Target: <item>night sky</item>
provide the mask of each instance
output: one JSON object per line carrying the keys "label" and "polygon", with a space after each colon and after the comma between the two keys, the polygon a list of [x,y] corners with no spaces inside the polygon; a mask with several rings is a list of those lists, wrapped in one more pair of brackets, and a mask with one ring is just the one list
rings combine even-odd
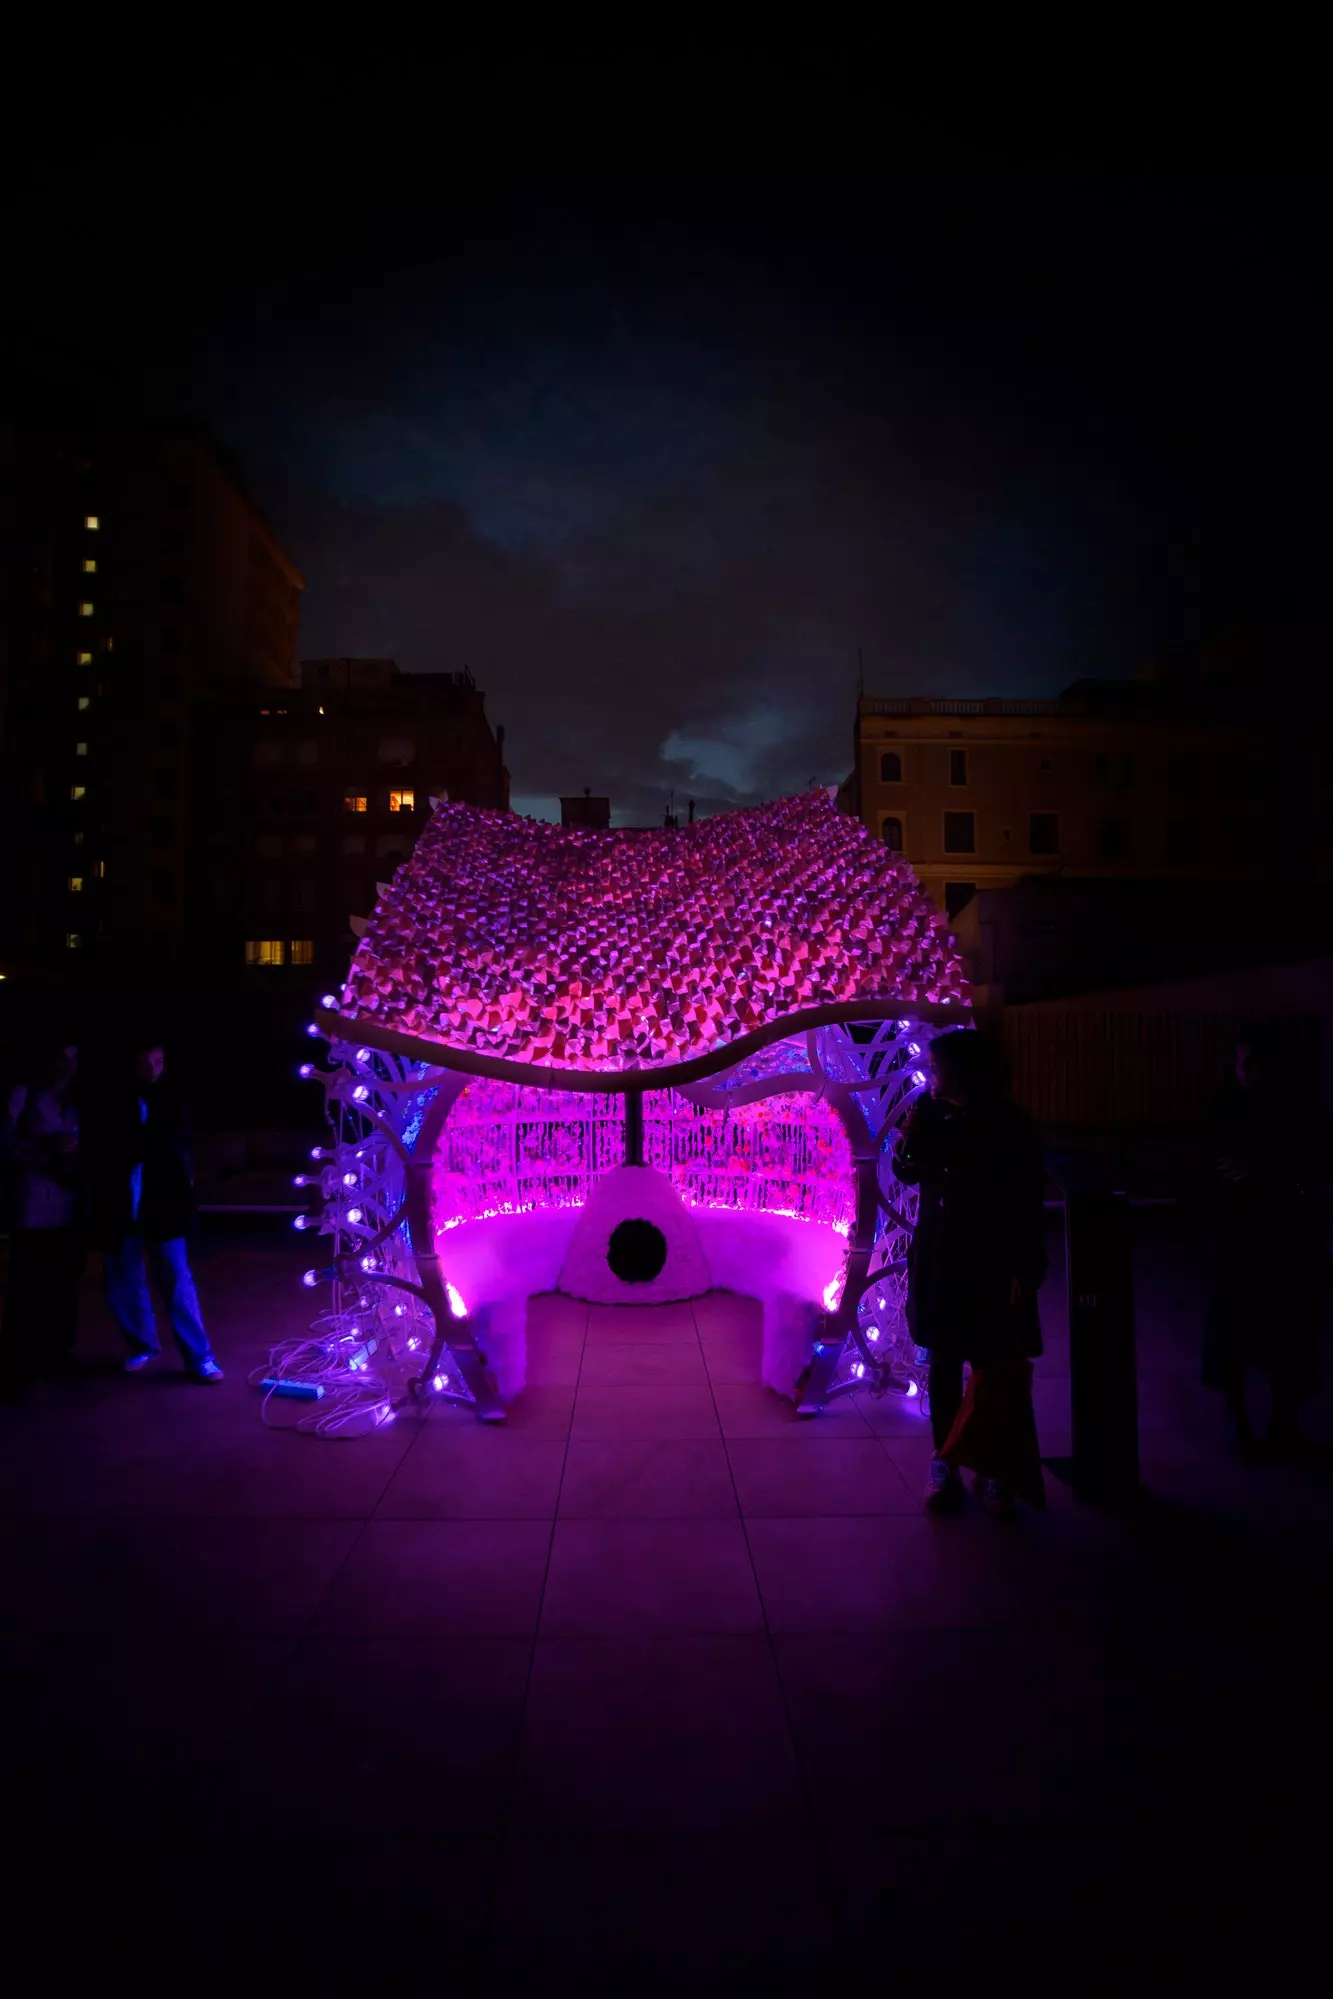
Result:
{"label": "night sky", "polygon": [[405,85],[372,69],[356,88],[245,84],[111,114],[102,103],[38,144],[41,172],[9,218],[29,317],[115,363],[154,407],[199,416],[231,447],[306,576],[302,653],[393,656],[408,670],[472,668],[504,724],[517,809],[549,813],[560,790],[609,792],[623,823],[659,823],[669,787],[707,810],[846,775],[860,647],[868,692],[1046,694],[1084,675],[1125,675],[1242,632],[1309,634],[1321,624],[1330,410],[1324,192],[1298,172],[1247,178],[1233,162],[1196,158],[1191,177],[893,153],[853,115],[830,137],[786,96],[744,121],[720,98],[649,117],[625,86],[553,94],[539,114],[502,76]]}

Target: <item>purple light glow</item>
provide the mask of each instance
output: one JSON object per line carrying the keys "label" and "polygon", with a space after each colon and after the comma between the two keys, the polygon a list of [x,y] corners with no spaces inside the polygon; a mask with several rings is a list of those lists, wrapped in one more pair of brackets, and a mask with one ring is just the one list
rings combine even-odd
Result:
{"label": "purple light glow", "polygon": [[[649,1092],[644,1103],[644,1159],[666,1173],[688,1207],[771,1214],[829,1225],[846,1235],[854,1211],[854,1166],[844,1128],[829,1104],[809,1093],[782,1094],[731,1110],[698,1108],[671,1090]],[[467,1083],[443,1131],[432,1167],[432,1198],[436,1229],[443,1233],[466,1222],[539,1210],[583,1207],[598,1176],[625,1157],[623,1096],[579,1094],[477,1078]],[[801,1051],[784,1042],[776,1053]]]}

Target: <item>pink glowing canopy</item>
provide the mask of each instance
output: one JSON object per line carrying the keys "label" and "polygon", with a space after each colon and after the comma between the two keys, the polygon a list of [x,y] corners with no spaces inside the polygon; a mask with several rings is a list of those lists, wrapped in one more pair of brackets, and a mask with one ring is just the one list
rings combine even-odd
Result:
{"label": "pink glowing canopy", "polygon": [[740,1059],[748,1049],[807,1027],[910,1005],[922,1012],[955,1007],[967,997],[960,961],[947,927],[906,864],[815,790],[671,831],[567,829],[447,802],[437,805],[410,858],[381,892],[328,1028],[451,1067],[533,1082],[535,1069],[567,1088],[642,1086],[644,1072],[667,1071],[664,1082],[702,1075]]}

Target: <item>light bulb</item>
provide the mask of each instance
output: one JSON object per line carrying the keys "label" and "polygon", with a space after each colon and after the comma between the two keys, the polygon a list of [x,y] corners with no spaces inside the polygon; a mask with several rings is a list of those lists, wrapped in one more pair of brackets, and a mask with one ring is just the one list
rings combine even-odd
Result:
{"label": "light bulb", "polygon": [[317,1024],[312,1022],[307,1025],[306,1030],[307,1035],[311,1037],[318,1037],[321,1031]]}
{"label": "light bulb", "polygon": [[321,999],[321,1006],[326,1009],[333,1009],[337,1003],[335,996],[332,994],[324,994]]}
{"label": "light bulb", "polygon": [[346,1187],[352,1187],[356,1185],[358,1177],[355,1172],[349,1170],[342,1177],[342,1184]]}
{"label": "light bulb", "polygon": [[[369,1089],[364,1084],[357,1084],[351,1093],[354,1101],[363,1102],[369,1097]],[[309,1065],[303,1073],[309,1073]]]}
{"label": "light bulb", "polygon": [[318,1274],[316,1270],[312,1268],[303,1273],[302,1282],[307,1287],[312,1288],[318,1283]]}
{"label": "light bulb", "polygon": [[304,1080],[309,1079],[314,1075],[314,1064],[307,1062],[300,1065],[297,1072],[299,1077]]}
{"label": "light bulb", "polygon": [[916,1397],[919,1393],[918,1384],[914,1381],[909,1381],[906,1392],[908,1398]]}
{"label": "light bulb", "polygon": [[912,1081],[919,1087],[925,1087],[927,1080],[926,1076],[921,1070],[913,1072]]}
{"label": "light bulb", "polygon": [[363,1217],[362,1210],[358,1207],[353,1207],[348,1209],[347,1214],[347,1221],[352,1224],[357,1224],[361,1222]]}
{"label": "light bulb", "polygon": [[452,1283],[446,1282],[445,1288],[451,1314],[455,1319],[461,1319],[467,1317],[467,1308],[458,1290]]}
{"label": "light bulb", "polygon": [[308,1218],[304,1213],[294,1218],[293,1227],[299,1231],[304,1231],[308,1225]]}
{"label": "light bulb", "polygon": [[367,1255],[361,1259],[361,1267],[363,1271],[370,1272],[376,1268],[376,1258],[372,1255]]}
{"label": "light bulb", "polygon": [[878,1342],[880,1335],[878,1329],[872,1328],[867,1331],[867,1339],[872,1342]]}
{"label": "light bulb", "polygon": [[436,1392],[442,1392],[447,1385],[448,1381],[448,1377],[441,1374],[434,1377],[432,1385]]}
{"label": "light bulb", "polygon": [[302,1174],[298,1174],[294,1176],[293,1185],[298,1188],[305,1187],[309,1182],[309,1176]]}
{"label": "light bulb", "polygon": [[370,1061],[370,1051],[366,1048],[358,1048],[355,1053],[355,1059],[358,1064],[364,1064]]}
{"label": "light bulb", "polygon": [[321,1159],[325,1156],[323,1147],[316,1146],[311,1149],[310,1155],[311,1159],[317,1161]]}
{"label": "light bulb", "polygon": [[855,1366],[853,1370],[855,1377],[859,1379],[864,1377],[865,1371],[864,1363],[858,1362]]}

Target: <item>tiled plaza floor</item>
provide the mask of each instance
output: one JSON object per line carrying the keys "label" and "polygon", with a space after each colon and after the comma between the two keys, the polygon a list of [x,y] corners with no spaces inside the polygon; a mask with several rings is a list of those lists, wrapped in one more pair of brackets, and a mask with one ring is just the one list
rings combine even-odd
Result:
{"label": "tiled plaza floor", "polygon": [[[980,1514],[931,1522],[919,1510],[927,1431],[911,1405],[844,1401],[811,1424],[759,1387],[757,1309],[718,1293],[691,1306],[625,1313],[545,1298],[534,1307],[531,1386],[502,1430],[444,1408],[351,1443],[265,1430],[245,1373],[301,1322],[300,1261],[283,1238],[215,1231],[199,1273],[227,1383],[211,1391],[184,1384],[172,1360],[125,1379],[91,1285],[84,1345],[93,1371],[0,1413],[6,1795],[18,1852],[11,1923],[56,1962],[135,1970],[147,1986],[304,1978],[339,1989],[432,1985],[558,1991],[840,1991],[855,1977],[933,1990],[985,1978],[987,1990],[1107,1991],[1253,1965],[1281,1980],[1317,1915],[1330,1738],[1322,1640],[1333,1496],[1323,1471],[1238,1468],[1218,1448],[1216,1410],[1197,1387],[1198,1243],[1177,1217],[1145,1217],[1138,1246],[1143,1464],[1150,1502],[1129,1518],[1083,1509],[1052,1479],[1049,1512],[1008,1529]],[[1044,1449],[1067,1447],[1067,1349],[1058,1268],[1042,1300],[1049,1344],[1037,1390]]]}

